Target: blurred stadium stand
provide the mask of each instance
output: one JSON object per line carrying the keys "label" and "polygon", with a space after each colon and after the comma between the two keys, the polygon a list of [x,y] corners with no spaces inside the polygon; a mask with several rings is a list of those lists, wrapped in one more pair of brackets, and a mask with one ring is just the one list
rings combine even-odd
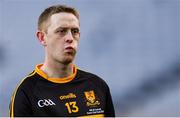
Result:
{"label": "blurred stadium stand", "polygon": [[79,50],[76,61],[77,65],[82,69],[87,70],[96,74],[103,78],[109,85],[111,90],[117,116],[132,116],[137,117],[141,116],[145,117],[152,116],[150,117],[159,116],[165,117],[167,116],[171,117],[176,116],[180,117],[180,32],[180,0],[95,0],[68,0],[28,0],[24,1],[20,0],[0,0],[0,37],[3,36],[0,40],[0,94],[1,98],[0,103],[0,116],[7,116],[10,99],[13,91],[22,78],[34,68],[35,64],[43,62],[43,48],[36,39],[35,35],[37,19],[42,10],[49,5],[59,3],[64,3],[78,8],[81,15],[81,37]]}

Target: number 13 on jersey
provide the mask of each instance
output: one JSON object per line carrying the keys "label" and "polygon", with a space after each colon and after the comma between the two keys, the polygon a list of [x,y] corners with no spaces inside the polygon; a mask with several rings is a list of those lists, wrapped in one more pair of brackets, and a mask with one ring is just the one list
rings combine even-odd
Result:
{"label": "number 13 on jersey", "polygon": [[73,113],[77,113],[79,110],[78,106],[77,106],[75,101],[71,102],[66,102],[65,105],[68,111],[68,113],[71,113],[69,114]]}

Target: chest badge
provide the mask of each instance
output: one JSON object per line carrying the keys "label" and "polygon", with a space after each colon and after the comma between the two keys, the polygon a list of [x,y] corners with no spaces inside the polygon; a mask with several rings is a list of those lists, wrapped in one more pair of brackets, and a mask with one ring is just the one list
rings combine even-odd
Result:
{"label": "chest badge", "polygon": [[86,91],[84,92],[86,99],[86,104],[89,108],[89,106],[95,107],[101,104],[99,103],[101,102],[99,102],[97,97],[96,96],[94,91],[92,90],[90,91]]}

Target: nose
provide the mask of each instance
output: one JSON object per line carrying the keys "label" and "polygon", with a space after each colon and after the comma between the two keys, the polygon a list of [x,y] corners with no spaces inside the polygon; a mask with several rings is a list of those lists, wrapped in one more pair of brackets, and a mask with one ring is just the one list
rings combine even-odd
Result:
{"label": "nose", "polygon": [[71,32],[72,31],[68,31],[66,35],[65,40],[67,43],[72,43],[73,41],[73,36]]}

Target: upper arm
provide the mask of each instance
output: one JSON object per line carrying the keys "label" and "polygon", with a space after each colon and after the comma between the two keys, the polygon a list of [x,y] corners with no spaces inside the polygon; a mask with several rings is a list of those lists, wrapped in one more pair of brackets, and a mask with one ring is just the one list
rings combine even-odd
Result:
{"label": "upper arm", "polygon": [[115,117],[115,112],[113,103],[111,95],[110,90],[108,86],[106,86],[106,103],[105,116],[108,117]]}
{"label": "upper arm", "polygon": [[32,116],[32,112],[30,100],[29,100],[28,96],[23,89],[19,88],[21,89],[17,89],[14,93],[11,100],[10,107],[10,117],[25,116]]}

